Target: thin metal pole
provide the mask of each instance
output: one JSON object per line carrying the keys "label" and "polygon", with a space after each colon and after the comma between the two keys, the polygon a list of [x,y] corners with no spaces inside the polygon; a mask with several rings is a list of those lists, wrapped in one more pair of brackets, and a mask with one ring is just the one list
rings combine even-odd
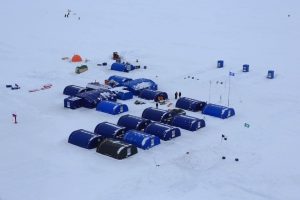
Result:
{"label": "thin metal pole", "polygon": [[209,91],[209,104],[211,100],[211,79],[210,81],[209,84],[210,82]]}
{"label": "thin metal pole", "polygon": [[230,76],[232,75],[229,75],[229,83],[228,96],[228,106],[229,108],[230,96],[230,85],[231,87],[230,80]]}

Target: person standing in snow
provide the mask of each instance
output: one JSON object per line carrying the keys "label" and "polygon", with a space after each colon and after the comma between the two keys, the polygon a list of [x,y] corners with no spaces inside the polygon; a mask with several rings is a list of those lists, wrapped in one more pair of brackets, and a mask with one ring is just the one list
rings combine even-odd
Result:
{"label": "person standing in snow", "polygon": [[181,92],[178,93],[179,98],[181,98]]}
{"label": "person standing in snow", "polygon": [[177,99],[178,94],[176,90],[175,95],[175,99]]}
{"label": "person standing in snow", "polygon": [[158,108],[158,102],[156,102],[156,108]]}
{"label": "person standing in snow", "polygon": [[12,114],[13,120],[14,123],[17,124],[17,115],[16,114]]}

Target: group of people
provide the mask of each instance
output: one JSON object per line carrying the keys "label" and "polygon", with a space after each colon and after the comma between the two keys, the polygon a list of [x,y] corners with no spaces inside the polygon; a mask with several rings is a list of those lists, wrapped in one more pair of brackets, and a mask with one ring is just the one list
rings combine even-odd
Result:
{"label": "group of people", "polygon": [[[182,95],[180,91],[178,93],[176,90],[175,94],[175,98],[176,100],[182,97],[180,96]],[[160,100],[163,100],[163,97],[159,97],[158,100],[158,102],[156,102],[156,108],[158,108],[158,105],[160,104],[158,104]]]}
{"label": "group of people", "polygon": [[181,92],[177,92],[176,90],[175,95],[175,99],[180,98],[181,98]]}
{"label": "group of people", "polygon": [[65,18],[68,18],[71,11],[72,10],[68,9],[67,14],[64,15]]}
{"label": "group of people", "polygon": [[[67,12],[64,16],[65,18],[69,18],[69,16],[71,12],[71,10],[69,8]],[[80,20],[80,17],[78,17],[78,20]],[[73,14],[76,15],[76,13]]]}

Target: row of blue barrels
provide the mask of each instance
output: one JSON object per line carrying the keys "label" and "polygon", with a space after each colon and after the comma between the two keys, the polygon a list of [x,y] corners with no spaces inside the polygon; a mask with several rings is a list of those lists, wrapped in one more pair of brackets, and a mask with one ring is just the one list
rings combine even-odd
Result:
{"label": "row of blue barrels", "polygon": [[[273,79],[274,77],[274,70],[268,70],[267,74],[267,78],[269,79]],[[244,64],[242,67],[242,72],[249,72],[249,68],[250,68],[249,64]],[[223,68],[224,66],[224,61],[222,60],[218,60],[217,63],[217,68]]]}
{"label": "row of blue barrels", "polygon": [[231,117],[235,115],[235,110],[232,108],[214,104],[207,103],[203,101],[200,101],[195,99],[184,97],[182,97],[178,99],[175,106],[178,108],[195,112],[201,111],[202,113],[203,114],[208,115],[219,118],[224,119]]}

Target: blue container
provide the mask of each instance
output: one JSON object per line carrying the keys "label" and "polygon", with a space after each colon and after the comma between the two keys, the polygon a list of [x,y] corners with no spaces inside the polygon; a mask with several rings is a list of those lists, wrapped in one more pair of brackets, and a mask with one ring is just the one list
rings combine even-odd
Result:
{"label": "blue container", "polygon": [[249,72],[249,65],[248,64],[244,64],[243,66],[243,70],[241,71],[245,72]]}
{"label": "blue container", "polygon": [[217,64],[217,68],[223,68],[224,66],[224,61],[222,60],[218,60]]}
{"label": "blue container", "polygon": [[143,132],[134,130],[130,130],[126,132],[123,139],[124,141],[137,147],[145,150],[153,147],[160,144],[160,140],[159,137],[153,135],[147,134]]}
{"label": "blue container", "polygon": [[267,76],[268,79],[273,79],[274,77],[274,70],[269,70]]}
{"label": "blue container", "polygon": [[64,106],[65,108],[76,109],[82,107],[83,101],[82,99],[78,97],[75,97],[71,96],[73,97],[68,97],[64,99]]}

